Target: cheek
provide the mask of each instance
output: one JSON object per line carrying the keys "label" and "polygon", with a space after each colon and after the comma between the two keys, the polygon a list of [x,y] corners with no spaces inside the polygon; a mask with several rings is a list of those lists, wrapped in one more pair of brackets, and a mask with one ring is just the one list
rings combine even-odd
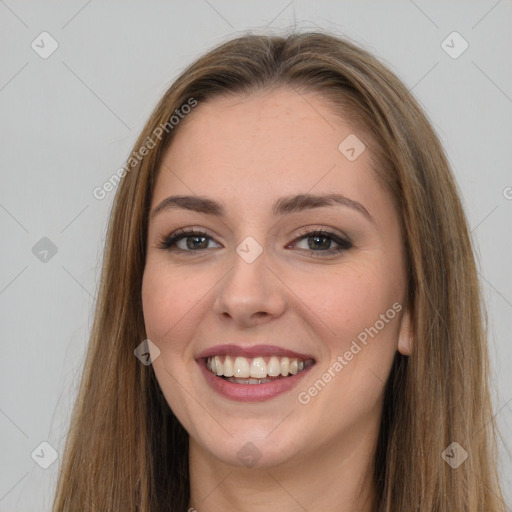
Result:
{"label": "cheek", "polygon": [[150,259],[147,263],[144,273],[142,285],[142,295],[143,311],[147,334],[149,338],[155,341],[161,350],[168,350],[171,345],[167,341],[171,339],[176,340],[172,345],[173,350],[180,348],[180,340],[188,340],[187,329],[195,323],[191,320],[200,310],[206,294],[211,287],[207,281],[197,273],[191,272],[185,273],[171,269],[169,266]]}
{"label": "cheek", "polygon": [[328,272],[322,271],[316,276],[314,272],[305,274],[295,281],[302,300],[318,317],[322,319],[326,330],[331,332],[329,338],[335,339],[340,346],[366,328],[372,325],[396,302],[402,299],[400,284],[391,272],[385,271],[380,261],[374,262],[370,261],[364,264],[360,263],[352,265],[348,264],[338,270]]}
{"label": "cheek", "polygon": [[165,263],[149,257],[144,272],[142,284],[142,305],[147,337],[157,345],[161,354],[152,364],[158,382],[167,402],[175,414],[191,433],[195,433],[193,408],[195,403],[184,390],[193,389],[192,374],[191,370],[195,363],[192,357],[190,341],[193,337],[197,326],[197,316],[202,314],[201,310],[205,296],[211,286],[195,272],[184,273],[170,267]]}
{"label": "cheek", "polygon": [[[339,429],[339,420],[348,425],[365,415],[374,413],[380,401],[390,371],[397,346],[401,305],[401,298],[389,277],[369,272],[362,273],[348,273],[337,280],[331,279],[320,286],[309,297],[310,303],[319,305],[316,309],[326,325],[323,334],[323,340],[328,352],[317,371],[301,388],[301,399],[311,399],[311,414],[314,410],[319,416],[332,423],[332,428]],[[343,411],[344,419],[338,420],[335,412]]]}
{"label": "cheek", "polygon": [[322,339],[328,352],[319,370],[328,382],[332,382],[324,398],[330,397],[325,403],[338,403],[345,408],[349,403],[356,411],[360,407],[362,398],[370,408],[380,395],[390,370],[397,347],[402,296],[399,272],[389,273],[382,264],[382,258],[373,262],[368,260],[367,264],[347,265],[341,271],[329,273],[329,279],[315,279],[314,274],[303,281],[301,298],[322,320],[323,330]]}

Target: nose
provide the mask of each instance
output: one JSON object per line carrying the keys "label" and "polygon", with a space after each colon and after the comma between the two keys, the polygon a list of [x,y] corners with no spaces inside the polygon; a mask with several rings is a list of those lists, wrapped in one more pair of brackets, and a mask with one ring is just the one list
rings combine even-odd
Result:
{"label": "nose", "polygon": [[224,321],[231,321],[238,327],[248,327],[265,323],[282,315],[285,310],[286,304],[285,292],[281,281],[276,275],[276,271],[270,268],[264,251],[254,262],[249,263],[235,253],[233,257],[233,266],[219,285],[213,307],[216,315]]}

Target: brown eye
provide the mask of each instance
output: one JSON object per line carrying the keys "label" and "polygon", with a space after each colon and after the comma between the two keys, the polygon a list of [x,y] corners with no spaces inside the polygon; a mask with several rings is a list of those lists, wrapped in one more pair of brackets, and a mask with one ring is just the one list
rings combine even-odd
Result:
{"label": "brown eye", "polygon": [[326,236],[318,236],[317,235],[313,236],[307,237],[308,243],[309,248],[313,250],[316,249],[326,250],[330,248],[330,246],[333,241],[333,240]]}
{"label": "brown eye", "polygon": [[[208,248],[208,237],[200,236],[195,236],[191,237],[187,236],[182,238],[178,242],[185,240],[186,244],[186,248],[192,250],[200,249],[204,249]],[[175,244],[181,249],[184,248],[179,246],[179,243]]]}
{"label": "brown eye", "polygon": [[[353,247],[352,243],[332,232],[321,230],[317,230],[315,231],[305,232],[293,242],[293,248],[309,251],[316,256],[331,255],[347,250]],[[299,244],[303,244],[302,248]]]}
{"label": "brown eye", "polygon": [[209,249],[214,247],[209,247],[210,242],[217,244],[217,247],[222,247],[216,241],[205,232],[192,230],[184,231],[186,230],[179,230],[173,233],[172,233],[161,241],[159,248],[166,250],[187,253],[193,253]]}

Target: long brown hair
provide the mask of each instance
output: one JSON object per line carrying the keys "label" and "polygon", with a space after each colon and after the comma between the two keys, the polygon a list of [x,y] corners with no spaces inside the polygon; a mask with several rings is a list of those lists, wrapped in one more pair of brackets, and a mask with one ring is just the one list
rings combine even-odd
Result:
{"label": "long brown hair", "polygon": [[[224,94],[246,94],[265,88],[289,87],[300,93],[314,90],[328,99],[333,108],[366,128],[379,174],[394,199],[402,222],[408,269],[408,307],[412,314],[412,354],[407,357],[397,353],[386,387],[384,408],[374,468],[379,512],[503,512],[505,508],[497,473],[495,431],[490,396],[485,316],[467,224],[456,185],[440,143],[422,109],[397,77],[370,54],[344,39],[320,32],[294,33],[285,37],[250,34],[228,41],[204,55],[184,71],[163,96],[144,127],[118,185],[109,225],[95,316],[81,382],[63,456],[53,511],[57,512],[96,511],[186,512],[189,503],[188,436],[166,403],[151,367],[143,365],[134,355],[134,349],[146,338],[141,300],[149,206],[162,156],[180,125],[171,117],[187,111],[181,106],[204,102]],[[455,441],[469,455],[456,469],[441,454]]]}

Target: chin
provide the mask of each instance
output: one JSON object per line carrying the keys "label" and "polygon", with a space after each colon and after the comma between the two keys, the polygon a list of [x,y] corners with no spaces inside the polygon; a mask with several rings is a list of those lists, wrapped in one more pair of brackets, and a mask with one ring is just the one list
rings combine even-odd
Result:
{"label": "chin", "polygon": [[253,432],[247,432],[251,434],[244,438],[243,435],[233,438],[218,440],[209,440],[208,443],[203,445],[203,449],[207,450],[211,456],[227,465],[243,469],[268,469],[282,465],[287,463],[299,454],[299,448],[292,438],[282,438],[276,437],[275,439],[263,438],[257,438]]}

